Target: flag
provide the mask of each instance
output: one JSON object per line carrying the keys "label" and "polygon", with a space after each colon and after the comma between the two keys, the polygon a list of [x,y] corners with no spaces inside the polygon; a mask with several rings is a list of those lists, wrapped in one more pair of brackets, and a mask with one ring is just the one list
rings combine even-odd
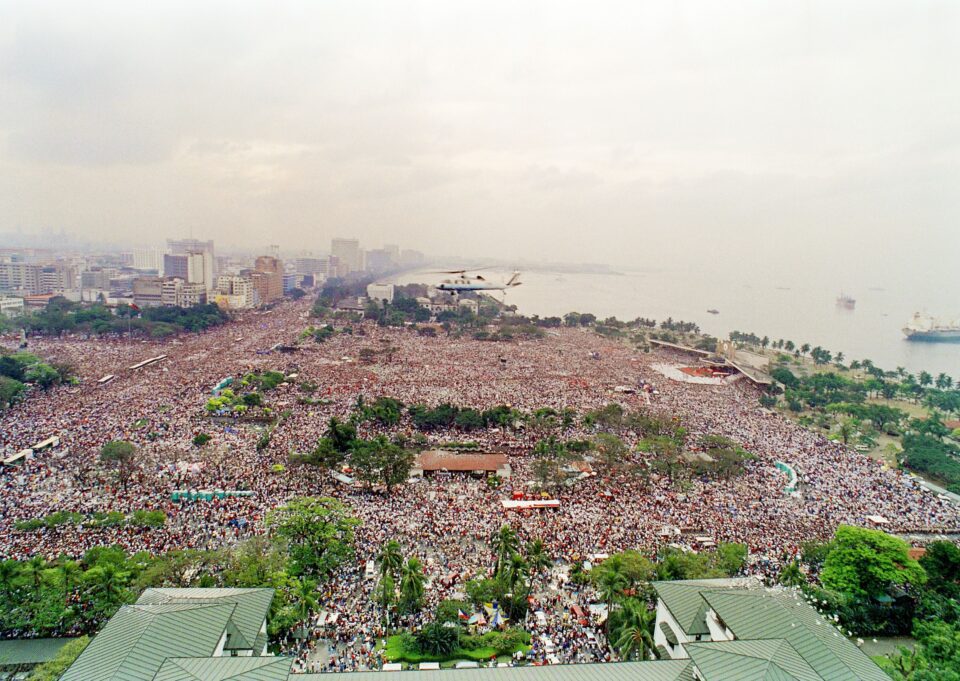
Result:
{"label": "flag", "polygon": [[462,609],[458,609],[458,615],[459,619],[464,620],[469,620],[469,617]]}

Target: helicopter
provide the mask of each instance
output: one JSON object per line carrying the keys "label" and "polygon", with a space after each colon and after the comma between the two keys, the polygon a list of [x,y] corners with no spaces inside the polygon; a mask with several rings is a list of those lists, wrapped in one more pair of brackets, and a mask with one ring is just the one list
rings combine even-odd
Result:
{"label": "helicopter", "polygon": [[459,275],[452,279],[446,279],[435,287],[439,290],[449,292],[455,295],[464,292],[491,291],[504,291],[522,284],[519,279],[521,273],[515,270],[508,280],[501,283],[489,281],[479,274],[472,276],[467,275],[468,270],[456,270],[437,272],[440,274]]}

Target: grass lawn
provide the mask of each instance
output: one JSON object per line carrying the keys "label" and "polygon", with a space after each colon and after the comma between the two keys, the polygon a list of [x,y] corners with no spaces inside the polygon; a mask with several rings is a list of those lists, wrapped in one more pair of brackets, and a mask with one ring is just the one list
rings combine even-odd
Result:
{"label": "grass lawn", "polygon": [[[448,656],[438,657],[404,650],[402,646],[402,638],[399,634],[388,638],[383,652],[386,659],[392,662],[407,662],[413,664],[417,664],[421,662],[434,662],[449,663],[451,667],[456,661],[469,660],[480,662],[485,662],[498,655],[498,651],[491,647],[483,647],[470,650],[458,649]],[[511,651],[511,655],[519,651],[527,652],[531,646],[520,644]],[[503,656],[506,660],[509,656]]]}

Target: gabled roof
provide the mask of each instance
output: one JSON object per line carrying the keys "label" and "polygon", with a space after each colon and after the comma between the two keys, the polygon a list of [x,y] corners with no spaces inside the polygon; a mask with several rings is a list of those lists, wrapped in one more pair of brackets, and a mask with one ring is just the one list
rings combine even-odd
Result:
{"label": "gabled roof", "polygon": [[[634,662],[508,667],[464,669],[444,672],[430,671],[382,672],[367,672],[362,674],[363,681],[374,681],[374,675],[381,681],[397,680],[406,681],[465,681],[694,681],[693,664],[689,659]],[[331,674],[290,674],[289,681],[329,681]]]}
{"label": "gabled roof", "polygon": [[292,659],[288,657],[265,657],[173,658],[168,657],[152,681],[287,681]]}
{"label": "gabled roof", "polygon": [[705,681],[822,681],[822,679],[785,639],[769,639],[765,640],[740,640],[721,642],[691,643],[684,645]]}
{"label": "gabled roof", "polygon": [[881,681],[889,679],[865,654],[828,622],[794,590],[777,588],[735,592],[704,592],[703,597],[737,639],[745,640],[769,638],[781,638],[787,640],[796,651],[822,678],[832,681]]}
{"label": "gabled roof", "polygon": [[260,634],[261,627],[269,611],[273,596],[273,589],[265,588],[148,588],[141,595],[136,604],[232,604],[236,606],[232,618],[226,649],[253,649],[256,655],[263,647],[264,639]]}
{"label": "gabled roof", "polygon": [[723,579],[688,580],[676,581],[659,581],[652,584],[658,595],[685,633],[690,636],[709,633],[705,618],[708,607],[701,594],[710,591],[745,590],[749,588],[756,588],[760,585],[755,578],[731,578]]}
{"label": "gabled roof", "polygon": [[64,681],[150,681],[171,653],[195,657],[213,655],[236,606],[232,604],[163,604],[123,606],[107,623],[60,679]]}

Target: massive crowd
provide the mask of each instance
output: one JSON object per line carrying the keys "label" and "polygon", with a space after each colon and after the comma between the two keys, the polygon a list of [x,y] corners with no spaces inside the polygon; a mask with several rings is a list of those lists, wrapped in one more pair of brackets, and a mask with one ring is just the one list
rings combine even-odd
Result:
{"label": "massive crowd", "polygon": [[[661,349],[647,355],[583,329],[558,329],[539,340],[493,343],[465,338],[425,337],[404,329],[359,325],[322,343],[303,342],[295,352],[272,350],[277,344],[292,344],[309,321],[307,300],[266,311],[248,313],[229,325],[163,342],[78,337],[30,338],[30,351],[77,366],[80,383],[31,393],[27,400],[0,414],[0,453],[5,457],[50,436],[59,436],[60,446],[0,472],[0,556],[9,557],[76,555],[95,545],[119,544],[133,551],[218,547],[264,531],[264,514],[296,495],[330,495],[346,501],[363,522],[357,533],[357,564],[322,586],[322,612],[339,614],[334,625],[317,625],[308,641],[289,642],[304,669],[362,669],[377,665],[374,645],[381,623],[360,567],[392,538],[423,559],[429,580],[428,608],[462,591],[464,581],[492,566],[489,537],[505,522],[514,525],[524,541],[539,537],[558,563],[631,548],[649,549],[695,536],[747,544],[752,571],[774,571],[807,540],[828,538],[839,523],[870,525],[869,516],[882,516],[894,532],[950,531],[960,527],[960,514],[952,504],[921,489],[907,476],[760,407],[757,390],[745,380],[722,386],[669,381],[650,365],[686,361]],[[717,434],[729,437],[757,456],[744,475],[722,483],[692,477],[682,489],[664,476],[637,477],[605,470],[557,493],[560,509],[506,514],[499,501],[531,480],[530,449],[544,433],[532,428],[432,433],[432,440],[471,440],[509,454],[514,476],[498,490],[468,476],[435,477],[399,487],[389,496],[348,487],[306,465],[290,465],[289,454],[310,448],[324,434],[330,416],[349,417],[358,397],[391,396],[407,404],[447,402],[482,409],[504,404],[529,412],[546,407],[583,413],[616,400],[629,410],[652,410],[680,417],[691,435]],[[274,413],[284,413],[264,450],[257,452],[258,428],[209,420],[203,407],[219,380],[257,370],[276,370],[298,375],[265,396]],[[541,584],[548,624],[529,619],[527,626],[554,640],[562,661],[591,661],[609,655],[598,631],[569,622],[572,604],[588,607],[589,596],[544,576]],[[130,511],[157,508],[169,516],[164,528],[62,526],[34,531],[14,530],[14,522],[60,512]],[[133,473],[124,484],[98,457],[100,445],[119,438],[139,447]],[[174,489],[252,490],[253,496],[188,502],[171,501]],[[773,466],[779,460],[796,468],[802,483],[799,494],[785,495],[786,476]],[[593,433],[578,420],[555,434],[566,439],[590,437]],[[653,393],[625,394],[611,388],[642,383],[657,387]],[[168,358],[135,371],[128,367],[161,353]],[[372,365],[358,361],[363,347],[378,351]],[[319,387],[306,401],[298,385],[304,381]],[[201,449],[192,440],[201,431],[213,438]],[[413,431],[406,418],[391,433]],[[384,431],[365,423],[361,436]],[[117,378],[102,385],[97,380],[110,373]]]}

